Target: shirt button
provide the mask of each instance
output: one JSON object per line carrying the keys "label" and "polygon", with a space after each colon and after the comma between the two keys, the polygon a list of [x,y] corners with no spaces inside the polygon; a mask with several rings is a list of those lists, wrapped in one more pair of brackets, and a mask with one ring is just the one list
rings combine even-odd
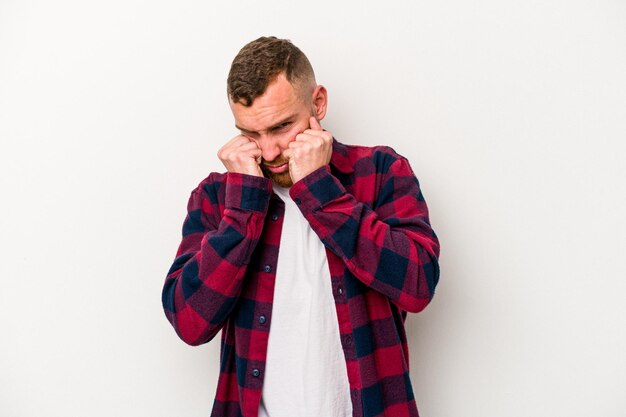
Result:
{"label": "shirt button", "polygon": [[258,319],[258,320],[260,324],[264,324],[266,321],[266,317],[263,315],[261,315]]}
{"label": "shirt button", "polygon": [[271,217],[271,218],[273,221],[277,221],[279,217],[277,214],[273,214]]}
{"label": "shirt button", "polygon": [[252,375],[255,377],[259,377],[260,375],[260,370],[255,368],[254,370],[253,368]]}
{"label": "shirt button", "polygon": [[341,287],[340,286],[337,290],[338,294],[341,295],[343,294],[343,288]]}
{"label": "shirt button", "polygon": [[272,267],[270,265],[266,265],[264,266],[264,270],[267,274],[268,273],[272,271]]}

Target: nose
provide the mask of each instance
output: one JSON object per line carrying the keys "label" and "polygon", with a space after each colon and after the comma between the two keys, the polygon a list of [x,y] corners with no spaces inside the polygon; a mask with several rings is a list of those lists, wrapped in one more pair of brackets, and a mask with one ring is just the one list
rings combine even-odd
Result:
{"label": "nose", "polygon": [[262,152],[262,158],[266,161],[270,162],[276,159],[281,153],[281,151],[278,145],[278,141],[270,135],[263,135],[260,139],[258,144]]}

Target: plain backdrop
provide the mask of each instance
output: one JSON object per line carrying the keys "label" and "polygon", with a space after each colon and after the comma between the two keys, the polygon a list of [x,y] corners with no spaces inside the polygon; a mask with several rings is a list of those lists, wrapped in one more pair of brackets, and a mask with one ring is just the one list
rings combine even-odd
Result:
{"label": "plain backdrop", "polygon": [[226,101],[225,82],[230,63],[242,45],[264,34],[289,38],[308,55],[330,96],[329,112],[322,125],[344,143],[387,144],[408,158],[420,181],[441,243],[441,280],[433,303],[422,313],[408,316],[412,378],[419,408],[424,417],[626,416],[626,171],[624,167],[626,119],[626,3],[618,0],[310,2],[272,1],[227,2],[142,0],[84,1],[34,1],[0,0],[0,417],[71,416],[208,416],[217,380],[219,341],[193,348],[179,340],[161,312],[161,287],[178,245],[189,193],[209,172],[222,169],[215,151],[237,133]]}

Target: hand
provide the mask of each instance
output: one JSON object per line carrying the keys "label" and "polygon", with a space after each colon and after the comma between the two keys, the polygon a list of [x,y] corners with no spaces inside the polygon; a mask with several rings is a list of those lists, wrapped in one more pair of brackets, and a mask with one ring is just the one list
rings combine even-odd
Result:
{"label": "hand", "polygon": [[290,142],[287,149],[282,153],[289,161],[289,172],[293,183],[295,183],[317,169],[328,164],[330,161],[332,153],[332,133],[324,131],[318,121],[315,117],[310,117],[310,128],[297,135],[294,141]]}
{"label": "hand", "polygon": [[232,172],[262,177],[263,175],[259,165],[261,158],[262,152],[255,142],[244,136],[238,135],[225,144],[218,152],[218,157],[224,165],[228,172]]}

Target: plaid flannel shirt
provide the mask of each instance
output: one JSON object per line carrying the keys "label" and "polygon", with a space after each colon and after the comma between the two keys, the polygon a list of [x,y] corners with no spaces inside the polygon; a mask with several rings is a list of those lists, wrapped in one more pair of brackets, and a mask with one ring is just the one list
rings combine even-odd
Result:
{"label": "plaid flannel shirt", "polygon": [[[428,210],[415,176],[407,160],[388,147],[369,147],[345,145],[333,140],[333,154],[329,165],[318,169],[293,185],[289,193],[326,248],[342,346],[346,362],[354,416],[418,417],[418,413],[410,380],[408,349],[404,323],[407,312],[420,312],[432,299],[439,276],[439,242],[429,223]],[[284,209],[284,203],[272,191],[272,182],[266,178],[233,173],[211,173],[191,194],[182,233],[183,237],[163,289],[162,300],[166,316],[182,340],[191,345],[207,343],[221,330],[221,366],[212,417],[257,417],[261,397],[269,333],[271,326],[273,293]]]}

